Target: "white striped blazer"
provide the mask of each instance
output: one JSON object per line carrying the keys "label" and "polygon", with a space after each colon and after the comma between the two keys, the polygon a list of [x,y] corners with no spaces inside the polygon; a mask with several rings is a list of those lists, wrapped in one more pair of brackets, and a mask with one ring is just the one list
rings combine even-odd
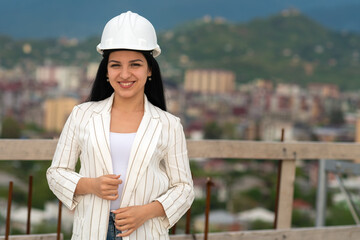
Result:
{"label": "white striped blazer", "polygon": [[[126,240],[134,240],[169,239],[168,229],[176,223],[192,204],[194,197],[193,185],[187,153],[186,142],[182,126],[178,118],[152,105],[145,96],[145,111],[132,146],[120,207],[146,204],[156,200],[160,202],[165,210],[166,217],[153,218],[147,221],[128,237],[122,238]],[[113,96],[98,102],[87,102],[74,107],[61,133],[52,163],[47,172],[47,179],[50,188],[57,197],[71,210],[75,209],[72,239],[92,240],[97,239],[102,240],[106,239],[110,206],[110,201],[102,199],[93,194],[81,195],[74,194],[77,183],[81,177],[89,177],[93,178],[113,173],[109,141],[111,111]],[[79,173],[75,173],[75,165],[80,158],[81,166]]]}

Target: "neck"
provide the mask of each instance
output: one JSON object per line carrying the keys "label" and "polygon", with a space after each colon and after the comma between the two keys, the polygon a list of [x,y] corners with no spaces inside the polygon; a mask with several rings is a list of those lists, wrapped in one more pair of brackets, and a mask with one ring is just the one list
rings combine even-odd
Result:
{"label": "neck", "polygon": [[112,109],[116,109],[117,111],[126,112],[144,112],[144,95],[141,95],[141,97],[135,99],[131,99],[121,98],[116,95],[115,94],[114,99]]}

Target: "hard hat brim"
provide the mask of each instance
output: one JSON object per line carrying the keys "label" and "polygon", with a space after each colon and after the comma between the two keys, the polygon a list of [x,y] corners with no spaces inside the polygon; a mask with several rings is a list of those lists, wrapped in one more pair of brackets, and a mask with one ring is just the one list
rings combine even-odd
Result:
{"label": "hard hat brim", "polygon": [[101,43],[99,44],[98,44],[96,48],[97,52],[103,55],[103,51],[106,50],[111,50],[115,49],[122,50],[120,49],[127,50],[144,51],[152,51],[153,58],[154,57],[156,57],[160,55],[161,54],[161,50],[159,46],[158,45],[153,49],[145,49],[131,48],[127,47],[115,46],[107,48],[101,48]]}

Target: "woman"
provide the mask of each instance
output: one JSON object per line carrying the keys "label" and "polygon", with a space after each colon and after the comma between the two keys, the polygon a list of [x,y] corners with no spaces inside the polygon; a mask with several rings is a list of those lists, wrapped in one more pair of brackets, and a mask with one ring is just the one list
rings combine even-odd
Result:
{"label": "woman", "polygon": [[[72,239],[169,239],[168,231],[189,208],[194,198],[192,181],[183,130],[178,118],[166,112],[165,100],[159,66],[154,58],[160,54],[155,31],[150,22],[136,13],[126,12],[110,20],[105,26],[100,43],[96,48],[103,56],[88,102],[75,106],[66,123],[60,137],[51,166],[46,173],[50,188],[59,199],[70,209],[75,211]],[[78,174],[74,170],[79,158],[82,166]]]}

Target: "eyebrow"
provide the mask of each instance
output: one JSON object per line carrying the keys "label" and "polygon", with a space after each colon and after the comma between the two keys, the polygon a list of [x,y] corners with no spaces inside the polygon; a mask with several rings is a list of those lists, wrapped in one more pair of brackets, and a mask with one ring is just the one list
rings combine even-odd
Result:
{"label": "eyebrow", "polygon": [[[143,60],[139,59],[136,59],[128,61],[131,63],[138,62],[138,61],[143,62]],[[111,62],[120,63],[120,61],[114,60],[110,60],[109,63]]]}

